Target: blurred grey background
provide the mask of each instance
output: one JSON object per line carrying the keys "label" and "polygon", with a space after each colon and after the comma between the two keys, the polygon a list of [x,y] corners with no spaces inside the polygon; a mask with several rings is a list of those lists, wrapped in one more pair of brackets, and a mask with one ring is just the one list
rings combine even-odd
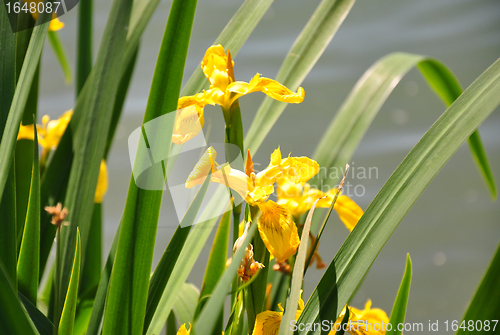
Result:
{"label": "blurred grey background", "polygon": [[[430,0],[408,1],[386,0],[358,0],[330,45],[303,84],[307,96],[301,105],[289,105],[253,160],[265,166],[273,149],[280,146],[284,154],[311,156],[325,129],[354,84],[375,61],[391,52],[404,51],[436,57],[452,70],[465,88],[500,56],[500,2],[493,0]],[[360,309],[369,297],[375,306],[390,312],[404,269],[406,253],[411,253],[414,271],[407,314],[407,322],[424,322],[426,334],[428,320],[460,320],[500,240],[500,206],[491,201],[485,186],[474,165],[468,148],[465,144],[436,177],[410,211],[374,263],[352,304]],[[376,167],[379,176],[351,182],[363,186],[366,193],[353,199],[365,209],[394,170],[425,132],[445,109],[440,101],[429,89],[417,70],[412,70],[394,90],[361,143],[351,162],[356,167]],[[157,55],[170,7],[170,1],[162,1],[143,35],[138,61],[108,164],[110,188],[104,202],[106,255],[116,230],[125,202],[131,170],[128,156],[127,137],[142,121]],[[237,80],[248,80],[258,72],[267,77],[274,78],[284,57],[320,0],[276,0],[254,32],[235,58],[235,72]],[[187,79],[202,59],[204,53],[243,1],[225,0],[199,0],[185,72]],[[56,117],[72,107],[75,99],[73,86],[67,86],[49,45],[44,49],[39,113]],[[500,114],[498,110],[479,128],[496,178],[500,182]],[[156,243],[155,266],[178,223],[168,190],[164,196]],[[331,219],[323,236],[320,251],[326,263],[330,263],[348,232],[336,216]],[[67,26],[59,32],[74,67],[77,9],[61,18]],[[220,108],[208,106],[205,113],[206,123],[210,128],[210,140],[223,142],[223,119]],[[95,1],[95,55],[104,28],[111,1]],[[240,99],[244,125],[247,130],[264,95],[256,93]],[[208,243],[189,279],[200,287],[210,247]],[[309,296],[324,272],[312,268],[305,279],[305,298]]]}

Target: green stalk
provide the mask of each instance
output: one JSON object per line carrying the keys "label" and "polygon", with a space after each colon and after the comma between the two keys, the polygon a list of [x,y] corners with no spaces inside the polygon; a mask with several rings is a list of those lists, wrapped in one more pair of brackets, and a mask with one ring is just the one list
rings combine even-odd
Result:
{"label": "green stalk", "polygon": [[93,0],[80,0],[78,8],[77,58],[76,65],[77,66],[76,73],[76,96],[78,96],[82,89],[92,68],[92,14]]}

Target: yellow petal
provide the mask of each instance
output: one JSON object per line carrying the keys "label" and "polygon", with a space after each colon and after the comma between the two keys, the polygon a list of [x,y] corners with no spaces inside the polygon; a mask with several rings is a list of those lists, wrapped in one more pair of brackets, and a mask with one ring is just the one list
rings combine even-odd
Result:
{"label": "yellow petal", "polygon": [[227,86],[230,84],[231,80],[227,67],[228,62],[228,58],[225,52],[223,47],[220,45],[216,45],[210,47],[206,52],[201,64],[202,69],[205,75],[209,81],[212,87],[219,87],[222,91],[226,91]]}
{"label": "yellow petal", "polygon": [[[189,335],[191,329],[188,330],[186,329],[186,325],[184,324],[182,324],[177,333],[177,335]],[[190,327],[191,328],[191,324]]]}
{"label": "yellow petal", "polygon": [[[352,335],[382,335],[386,333],[386,326],[389,321],[387,314],[380,308],[371,309],[371,301],[368,300],[363,311],[349,306],[350,315],[349,316],[349,324],[348,333]],[[339,324],[342,320],[345,314],[345,307],[335,323]],[[329,332],[329,335],[335,335],[336,331],[334,330]],[[364,323],[357,323],[357,321],[364,321]]]}
{"label": "yellow petal", "polygon": [[17,138],[17,140],[26,139],[34,141],[34,126],[33,124],[27,125],[25,126],[21,124],[19,130]]}
{"label": "yellow petal", "polygon": [[352,312],[353,316],[352,321],[364,320],[371,324],[376,324],[388,323],[389,319],[385,311],[379,308],[372,309],[371,306],[372,303],[371,300],[368,300],[365,305],[365,307],[363,310],[359,310],[353,307],[350,308]]}
{"label": "yellow petal", "polygon": [[282,160],[281,165],[284,170],[283,177],[288,178],[291,182],[295,183],[306,182],[319,172],[320,168],[319,164],[315,161],[309,158],[304,156],[300,157],[290,157],[290,156]]}
{"label": "yellow petal", "polygon": [[187,179],[185,184],[186,188],[191,188],[198,184],[202,184],[210,171],[215,169],[217,167],[217,163],[215,161],[217,154],[216,150],[212,147],[209,147],[202,156],[189,175]]}
{"label": "yellow petal", "polygon": [[43,149],[49,150],[53,149],[58,146],[59,143],[71,119],[73,112],[72,110],[69,110],[63,114],[60,118],[56,120],[52,120],[47,122],[48,118],[44,116],[44,126],[45,130],[44,143],[39,143],[45,148]]}
{"label": "yellow petal", "polygon": [[105,194],[106,194],[108,187],[108,175],[106,163],[104,159],[101,162],[100,167],[97,185],[95,193],[94,203],[102,203]]}
{"label": "yellow petal", "polygon": [[204,124],[203,106],[197,104],[189,106],[177,110],[176,115],[172,138],[172,142],[179,145],[184,143],[196,136],[201,130]]}
{"label": "yellow petal", "polygon": [[49,31],[57,31],[63,28],[64,27],[64,23],[59,20],[54,13],[52,20],[50,22],[49,27]]}
{"label": "yellow petal", "polygon": [[334,207],[345,226],[346,226],[351,232],[363,214],[363,210],[351,199],[348,196],[342,195],[338,197]]}
{"label": "yellow petal", "polygon": [[289,211],[284,207],[272,201],[268,201],[258,205],[261,211],[261,215],[258,221],[258,228],[262,239],[267,248],[276,259],[279,262],[284,262],[291,256],[294,254],[300,242],[296,226]]}
{"label": "yellow petal", "polygon": [[262,77],[258,74],[256,74],[249,83],[237,81],[229,85],[228,90],[229,91],[237,94],[236,98],[240,96],[259,91],[264,93],[274,99],[282,102],[293,103],[300,103],[304,100],[305,93],[302,87],[299,87],[297,93],[295,93],[283,85],[273,79]]}
{"label": "yellow petal", "polygon": [[282,318],[283,312],[265,311],[258,314],[256,318],[255,323],[254,329],[252,335],[277,335],[279,331],[280,325]]}
{"label": "yellow petal", "polygon": [[241,171],[231,168],[228,163],[220,166],[215,162],[215,160],[217,153],[213,147],[209,147],[200,159],[188,177],[185,184],[186,188],[190,188],[203,183],[209,172],[212,168],[211,182],[215,182],[229,187],[237,192],[242,198],[246,198],[248,191],[248,177]]}

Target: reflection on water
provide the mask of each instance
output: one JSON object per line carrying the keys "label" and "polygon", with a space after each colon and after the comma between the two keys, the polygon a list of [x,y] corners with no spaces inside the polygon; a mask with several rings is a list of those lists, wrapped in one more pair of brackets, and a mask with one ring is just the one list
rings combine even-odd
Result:
{"label": "reflection on water", "polygon": [[[284,153],[292,151],[294,155],[311,155],[323,132],[349,91],[365,70],[379,58],[391,52],[402,51],[428,55],[438,58],[448,65],[465,88],[500,56],[500,2],[493,0],[431,0],[411,1],[383,0],[358,0],[339,32],[304,83],[306,98],[303,104],[289,106],[254,158],[256,162],[267,162],[270,152],[280,144]],[[361,307],[367,298],[373,299],[374,306],[390,311],[404,268],[406,252],[412,255],[414,270],[407,321],[427,323],[428,319],[451,320],[461,317],[499,241],[500,231],[500,210],[498,204],[492,203],[471,159],[467,146],[463,146],[433,181],[403,221],[374,264],[353,302],[354,306]],[[351,180],[352,184],[362,184],[367,193],[355,200],[365,209],[383,184],[413,146],[444,110],[441,103],[428,88],[417,71],[412,71],[395,89],[363,140],[351,163],[359,167],[378,167],[378,178]],[[146,104],[153,71],[170,4],[162,2],[148,27],[141,45],[141,52],[122,121],[117,130],[115,144],[109,161],[110,189],[105,201],[106,246],[108,250],[123,209],[130,176],[127,147],[127,136],[140,124]],[[236,58],[235,75],[243,80],[249,80],[257,71],[268,77],[274,77],[284,56],[319,1],[277,0]],[[190,74],[200,61],[205,51],[239,6],[235,0],[199,1],[185,73]],[[44,68],[54,69],[42,73],[40,112],[55,116],[72,107],[73,88],[65,86],[50,48],[46,47],[43,58]],[[480,129],[496,176],[500,181],[500,114],[497,110]],[[164,199],[158,232],[156,262],[174,231],[177,221],[168,191]],[[335,216],[326,229],[320,251],[325,260],[330,262],[348,233]],[[64,16],[66,27],[60,33],[72,60],[75,54],[76,10]],[[219,108],[207,108],[205,116],[211,127],[211,141],[223,141],[223,120]],[[249,126],[262,97],[256,94],[240,99],[245,129]],[[97,17],[95,24],[96,34],[102,34],[111,1],[96,2]],[[189,279],[200,284],[210,245],[206,248]],[[305,297],[311,293],[323,272],[312,269],[305,280]]]}

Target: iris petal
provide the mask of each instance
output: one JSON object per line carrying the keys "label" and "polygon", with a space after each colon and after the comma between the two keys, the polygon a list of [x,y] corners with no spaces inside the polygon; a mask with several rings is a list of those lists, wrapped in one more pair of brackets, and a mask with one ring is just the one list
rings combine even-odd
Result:
{"label": "iris petal", "polygon": [[296,225],[293,220],[290,212],[283,206],[279,205],[273,201],[269,200],[258,205],[261,211],[261,215],[258,221],[258,229],[262,239],[267,248],[277,261],[282,262],[286,261],[291,256],[294,254],[300,242]]}

